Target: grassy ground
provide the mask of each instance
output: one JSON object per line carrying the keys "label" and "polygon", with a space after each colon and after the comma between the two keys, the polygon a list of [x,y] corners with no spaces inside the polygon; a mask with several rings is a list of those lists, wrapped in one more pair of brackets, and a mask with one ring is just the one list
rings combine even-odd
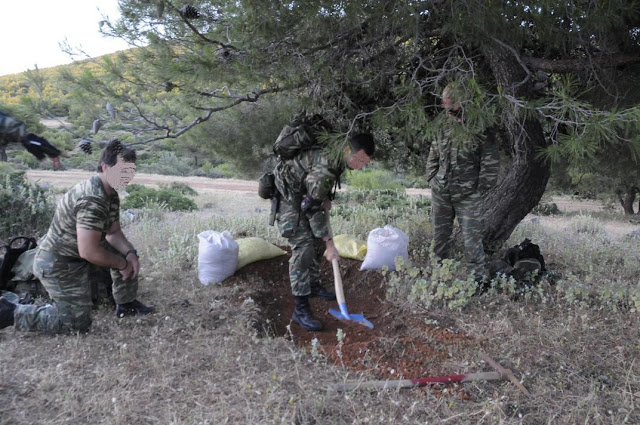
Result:
{"label": "grassy ground", "polygon": [[[606,231],[607,226],[626,227],[624,220],[567,217],[523,222],[509,243],[516,244],[526,235],[540,245],[553,273],[536,292],[517,298],[507,292],[473,298],[460,310],[450,310],[440,302],[428,307],[408,294],[413,284],[410,274],[389,281],[406,285],[389,301],[423,314],[426,322],[465,333],[474,338],[500,363],[514,370],[534,397],[529,399],[509,382],[483,382],[463,384],[470,397],[461,399],[453,387],[339,394],[325,391],[329,385],[349,379],[368,379],[310,353],[310,347],[296,347],[285,338],[262,337],[259,312],[246,289],[255,282],[230,286],[202,286],[196,276],[197,233],[205,229],[230,230],[237,236],[256,235],[284,246],[275,229],[265,226],[268,204],[251,195],[208,194],[197,199],[201,211],[183,214],[148,212],[125,226],[125,231],[142,254],[141,300],[156,304],[156,315],[118,320],[107,305],[96,310],[91,331],[86,335],[60,336],[17,333],[10,328],[0,331],[0,424],[268,424],[404,424],[427,423],[472,424],[640,424],[640,339],[638,315],[638,241]],[[363,238],[371,228],[391,222],[406,231],[411,239],[411,257],[422,263],[431,234],[427,216],[388,208],[358,210],[354,207],[348,220],[335,217],[335,233],[350,233]],[[452,366],[462,371],[490,370],[474,352],[468,352]]]}

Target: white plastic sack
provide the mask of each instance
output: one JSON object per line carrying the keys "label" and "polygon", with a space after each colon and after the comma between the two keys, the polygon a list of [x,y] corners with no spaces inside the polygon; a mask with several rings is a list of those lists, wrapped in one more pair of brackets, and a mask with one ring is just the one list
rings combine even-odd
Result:
{"label": "white plastic sack", "polygon": [[233,239],[228,231],[220,232],[210,230],[198,233],[199,243],[198,268],[198,277],[201,283],[205,285],[212,283],[220,283],[235,273],[238,260],[238,245]]}
{"label": "white plastic sack", "polygon": [[384,228],[376,228],[369,233],[367,244],[367,253],[360,270],[380,269],[384,266],[388,266],[391,271],[395,270],[395,258],[399,256],[403,258],[405,262],[408,262],[408,246],[409,240],[407,235],[399,229],[387,224]]}

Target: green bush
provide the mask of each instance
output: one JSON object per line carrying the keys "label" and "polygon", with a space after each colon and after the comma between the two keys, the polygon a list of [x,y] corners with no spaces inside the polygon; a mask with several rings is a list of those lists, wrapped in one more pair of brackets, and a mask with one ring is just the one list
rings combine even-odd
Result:
{"label": "green bush", "polygon": [[346,178],[349,185],[355,188],[362,189],[385,189],[394,190],[401,189],[404,187],[402,183],[396,180],[396,176],[385,170],[377,170],[371,170],[352,172],[348,173]]}
{"label": "green bush", "polygon": [[142,190],[146,189],[146,186],[139,184],[128,184],[126,187],[126,192],[130,194],[131,193]]}
{"label": "green bush", "polygon": [[181,158],[172,152],[160,152],[159,156],[156,156],[157,160],[148,161],[137,160],[137,171],[143,173],[149,173],[165,175],[170,175],[187,176],[192,174],[193,167],[190,163],[190,159],[181,156]]}
{"label": "green bush", "polygon": [[131,190],[124,200],[122,205],[124,209],[135,208],[144,208],[150,204],[159,204],[166,205],[166,208],[171,211],[190,211],[198,209],[195,202],[183,195],[171,189],[166,188],[158,190],[144,187],[142,188],[137,188],[132,193]]}
{"label": "green bush", "polygon": [[551,215],[555,215],[562,214],[556,203],[552,202],[541,202],[533,208],[532,213],[534,214],[546,216]]}
{"label": "green bush", "polygon": [[4,178],[5,175],[13,173],[16,171],[15,169],[10,163],[6,162],[0,162],[0,177]]}
{"label": "green bush", "polygon": [[606,232],[601,222],[597,219],[588,215],[580,214],[573,217],[570,221],[568,225],[569,229],[576,233],[582,234],[595,235],[606,235]]}
{"label": "green bush", "polygon": [[186,196],[197,196],[198,192],[196,191],[187,184],[186,183],[174,181],[168,185],[164,184],[160,184],[160,189],[168,189]]}
{"label": "green bush", "polygon": [[83,152],[74,152],[67,158],[65,158],[61,161],[66,169],[78,169],[87,171],[91,171],[95,172],[99,161],[100,149],[93,145],[93,151],[90,155]]}
{"label": "green bush", "polygon": [[0,169],[0,203],[2,210],[0,217],[0,239],[7,240],[16,236],[29,236],[38,237],[46,232],[54,213],[55,205],[48,191],[27,181],[23,172],[15,172],[3,165]]}
{"label": "green bush", "polygon": [[345,192],[338,192],[336,195],[337,202],[347,208],[365,206],[384,210],[390,208],[413,209],[420,209],[429,210],[431,204],[430,199],[425,197],[411,197],[407,195],[404,189],[384,189],[378,190],[350,189]]}

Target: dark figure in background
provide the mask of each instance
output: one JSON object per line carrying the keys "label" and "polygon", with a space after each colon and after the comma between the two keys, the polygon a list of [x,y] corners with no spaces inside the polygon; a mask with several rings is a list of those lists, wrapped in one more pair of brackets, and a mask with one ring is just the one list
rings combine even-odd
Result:
{"label": "dark figure in background", "polygon": [[54,169],[60,169],[60,156],[65,156],[62,152],[49,143],[45,138],[26,131],[25,125],[20,121],[10,116],[0,112],[0,161],[7,161],[5,149],[9,143],[20,143],[33,155],[42,162],[47,156],[51,158]]}

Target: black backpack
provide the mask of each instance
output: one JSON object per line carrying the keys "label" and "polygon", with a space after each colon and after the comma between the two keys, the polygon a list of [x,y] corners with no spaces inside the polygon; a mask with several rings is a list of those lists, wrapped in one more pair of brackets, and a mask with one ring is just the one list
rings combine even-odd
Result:
{"label": "black backpack", "polygon": [[517,261],[525,259],[536,259],[540,264],[541,268],[541,272],[545,272],[546,270],[544,258],[541,253],[540,248],[537,244],[532,243],[527,237],[520,244],[515,246],[507,251],[505,260],[506,259],[512,267]]}
{"label": "black backpack", "polygon": [[21,255],[28,250],[36,248],[37,244],[35,238],[20,236],[12,239],[8,244],[0,246],[0,251],[4,251],[4,256],[0,265],[0,290],[10,290],[9,283],[14,276],[12,270],[16,262]]}

